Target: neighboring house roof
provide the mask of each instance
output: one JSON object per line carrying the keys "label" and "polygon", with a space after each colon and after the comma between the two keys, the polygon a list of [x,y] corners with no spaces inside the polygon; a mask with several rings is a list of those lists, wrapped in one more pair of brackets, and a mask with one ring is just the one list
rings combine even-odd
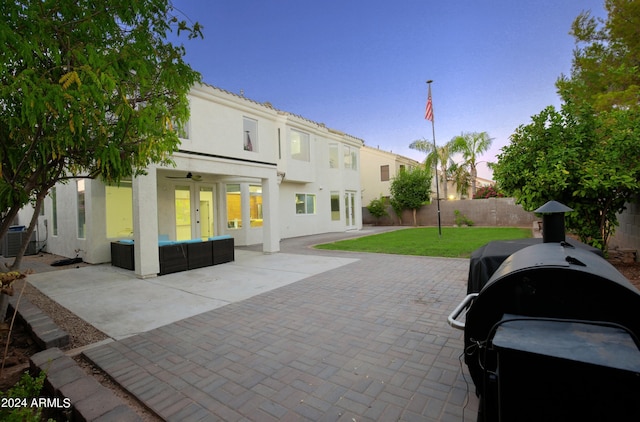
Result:
{"label": "neighboring house roof", "polygon": [[484,186],[488,186],[496,184],[494,183],[496,182],[492,180],[479,177],[476,177],[476,183],[481,185]]}
{"label": "neighboring house roof", "polygon": [[390,151],[386,151],[379,148],[369,147],[371,146],[364,145],[363,148],[369,151],[374,152],[374,151],[380,154],[387,155],[391,158],[393,158],[398,161],[406,162],[416,166],[422,164],[418,161],[413,159]]}

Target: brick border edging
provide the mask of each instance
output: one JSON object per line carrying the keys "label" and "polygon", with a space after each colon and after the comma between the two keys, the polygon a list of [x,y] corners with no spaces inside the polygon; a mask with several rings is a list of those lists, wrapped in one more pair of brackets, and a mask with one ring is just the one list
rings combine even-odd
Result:
{"label": "brick border edging", "polygon": [[71,404],[73,420],[82,421],[98,421],[105,422],[110,421],[127,422],[142,421],[141,417],[136,413],[122,400],[109,389],[100,384],[95,378],[89,375],[70,357],[66,355],[57,347],[53,347],[33,355],[29,360],[31,374],[36,376],[42,371],[47,372],[44,388],[53,397],[68,398]]}
{"label": "brick border edging", "polygon": [[[17,319],[24,324],[40,348],[47,349],[54,347],[63,347],[68,345],[70,341],[68,333],[58,327],[50,317],[24,297],[21,297],[18,307]],[[17,296],[9,296],[9,305],[7,315],[12,315],[15,311],[17,300]]]}

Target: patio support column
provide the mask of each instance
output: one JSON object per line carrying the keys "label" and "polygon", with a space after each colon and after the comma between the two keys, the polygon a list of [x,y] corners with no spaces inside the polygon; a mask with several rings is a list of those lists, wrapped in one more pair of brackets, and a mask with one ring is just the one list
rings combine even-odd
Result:
{"label": "patio support column", "polygon": [[275,170],[270,178],[262,179],[263,220],[263,253],[275,253],[280,251],[279,242],[280,242],[279,225],[279,211],[278,207],[279,201],[279,193],[278,178]]}
{"label": "patio support column", "polygon": [[133,215],[134,237],[134,251],[135,273],[138,278],[145,278],[156,277],[159,271],[158,238],[157,179],[155,168],[150,168],[147,175],[144,175],[133,178],[132,184],[133,188]]}
{"label": "patio support column", "polygon": [[240,183],[241,197],[241,215],[242,227],[240,231],[241,235],[241,244],[247,244],[249,237],[249,233],[251,229],[250,208],[250,198],[249,183]]}

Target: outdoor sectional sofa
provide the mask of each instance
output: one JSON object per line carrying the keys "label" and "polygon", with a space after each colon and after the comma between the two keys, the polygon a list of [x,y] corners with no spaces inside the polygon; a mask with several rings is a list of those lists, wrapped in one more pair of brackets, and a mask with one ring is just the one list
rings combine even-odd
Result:
{"label": "outdoor sectional sofa", "polygon": [[[204,240],[198,239],[183,241],[170,241],[164,235],[158,240],[160,275],[220,264],[234,261],[234,238],[228,235],[221,235]],[[130,270],[135,270],[134,257],[134,242],[128,238],[111,243],[111,259],[112,265]]]}

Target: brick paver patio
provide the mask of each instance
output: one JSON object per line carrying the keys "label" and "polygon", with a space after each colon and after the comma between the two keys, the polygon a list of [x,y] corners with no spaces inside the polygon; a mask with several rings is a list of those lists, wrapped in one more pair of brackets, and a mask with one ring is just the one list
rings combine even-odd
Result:
{"label": "brick paver patio", "polygon": [[[464,376],[460,356],[463,346],[462,333],[447,326],[446,316],[465,295],[469,260],[366,254],[342,254],[359,258],[357,262],[311,277],[273,291],[85,352],[88,357],[163,419],[178,421],[220,420],[229,421],[397,421],[471,421],[476,419],[477,403],[470,378]],[[313,251],[325,255],[332,253]]]}

